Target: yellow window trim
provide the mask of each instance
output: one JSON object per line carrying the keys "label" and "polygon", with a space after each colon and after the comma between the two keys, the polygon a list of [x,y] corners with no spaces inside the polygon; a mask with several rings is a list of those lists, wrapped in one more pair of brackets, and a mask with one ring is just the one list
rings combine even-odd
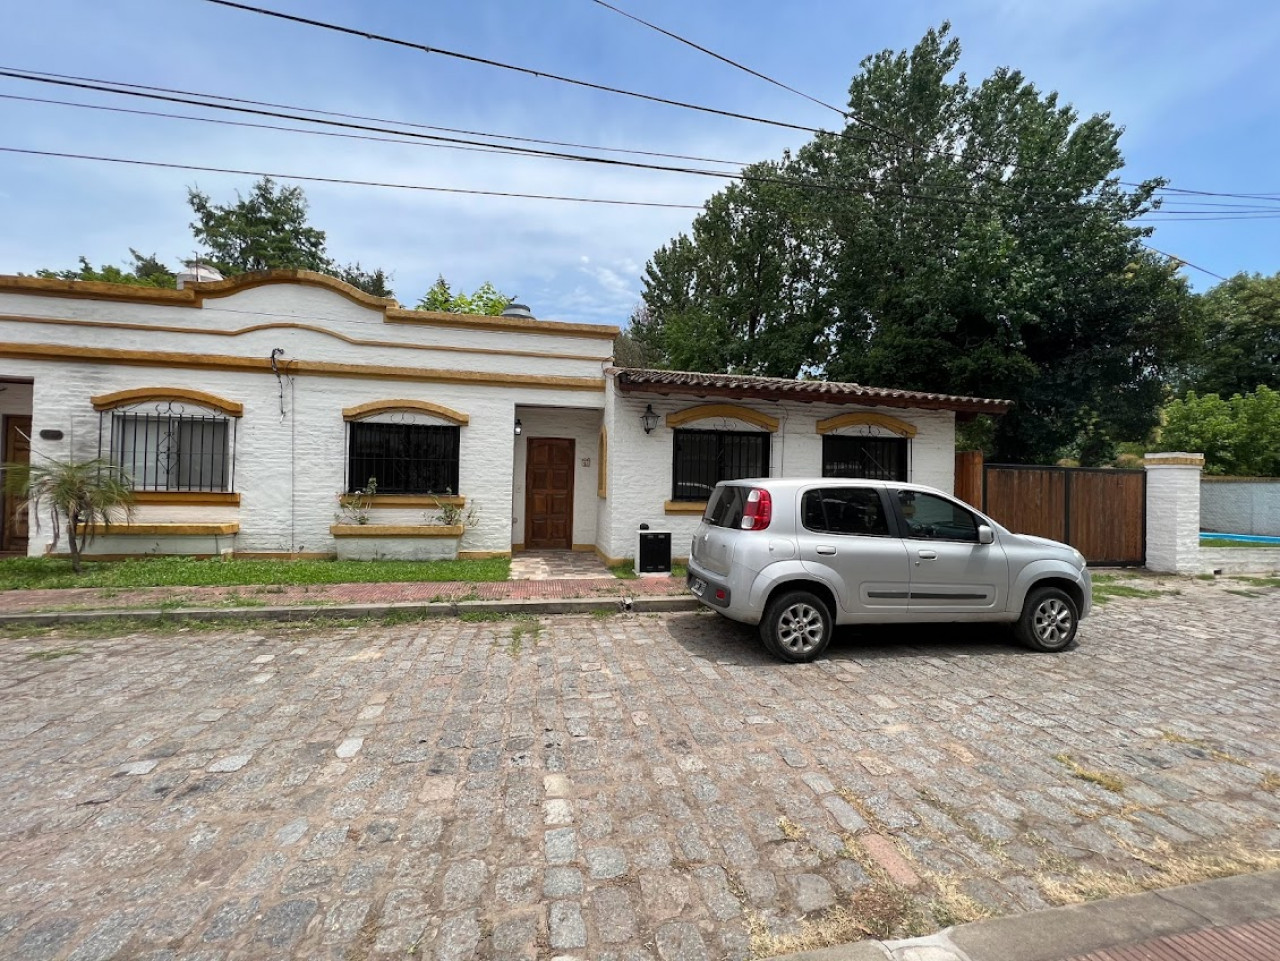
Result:
{"label": "yellow window trim", "polygon": [[664,502],[664,513],[669,514],[704,514],[708,501],[674,501],[669,500]]}
{"label": "yellow window trim", "polygon": [[607,497],[607,459],[608,445],[607,428],[602,425],[599,433],[597,467],[598,465],[597,488],[597,495],[602,498]]}
{"label": "yellow window trim", "polygon": [[[119,536],[224,536],[238,533],[240,526],[238,522],[227,522],[223,523],[137,523],[97,525],[96,532],[102,535]],[[77,526],[77,533],[83,532],[85,525],[81,524]]]}
{"label": "yellow window trim", "polygon": [[224,505],[235,506],[241,503],[241,493],[229,492],[182,491],[133,491],[134,503],[141,504],[191,505],[207,506]]}
{"label": "yellow window trim", "polygon": [[421,525],[335,524],[330,526],[330,532],[335,538],[352,537],[423,537],[432,538],[457,537],[462,535],[464,531],[463,525]]}
{"label": "yellow window trim", "polygon": [[453,422],[459,425],[468,425],[469,415],[444,406],[425,401],[409,399],[393,399],[366,403],[343,409],[343,416],[346,421],[358,420],[384,413],[408,411],[430,414]]}
{"label": "yellow window trim", "polygon": [[243,404],[227,400],[214,394],[199,390],[176,387],[155,387],[130,389],[94,396],[90,398],[95,410],[103,411],[137,403],[153,401],[175,401],[192,403],[218,410],[231,416],[238,417],[243,416]]}
{"label": "yellow window trim", "polygon": [[755,425],[771,432],[777,432],[780,422],[777,418],[749,408],[737,405],[720,403],[701,405],[668,414],[666,418],[666,425],[671,429],[702,420],[731,418]]}
{"label": "yellow window trim", "polygon": [[827,434],[846,427],[861,426],[873,426],[882,428],[906,438],[914,438],[918,432],[918,428],[914,425],[891,416],[878,413],[857,412],[837,415],[817,422],[816,429],[819,434]]}
{"label": "yellow window trim", "polygon": [[460,508],[465,506],[466,498],[462,496],[450,495],[374,495],[371,499],[366,496],[357,498],[357,495],[347,494],[341,498],[342,505],[353,504],[359,500],[367,503],[369,507],[374,509],[391,508],[438,508],[442,506],[455,506]]}

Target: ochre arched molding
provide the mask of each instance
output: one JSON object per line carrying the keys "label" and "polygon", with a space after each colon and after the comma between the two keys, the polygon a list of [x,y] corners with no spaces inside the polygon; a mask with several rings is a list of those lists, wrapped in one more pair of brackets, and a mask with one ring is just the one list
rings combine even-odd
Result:
{"label": "ochre arched molding", "polygon": [[243,415],[243,404],[230,401],[208,392],[193,389],[173,387],[157,387],[126,390],[90,397],[95,410],[102,411],[139,403],[174,401],[192,403],[220,411],[230,416],[239,417]]}
{"label": "ochre arched molding", "polygon": [[408,411],[423,413],[439,417],[460,425],[469,425],[469,415],[444,406],[424,401],[408,399],[393,399],[366,403],[343,409],[344,421],[358,420],[385,413]]}
{"label": "ochre arched molding", "polygon": [[771,432],[776,432],[779,427],[779,419],[752,409],[732,404],[717,403],[701,405],[668,414],[666,418],[666,425],[670,428],[680,427],[693,422],[710,419],[734,419],[755,425]]}
{"label": "ochre arched molding", "polygon": [[906,438],[914,438],[919,430],[915,425],[885,414],[865,412],[856,412],[838,415],[819,421],[816,426],[818,434],[827,434],[842,428],[856,426],[873,426],[882,428]]}
{"label": "ochre arched molding", "polygon": [[603,424],[599,430],[597,464],[598,469],[597,478],[597,496],[603,498],[607,496],[607,468],[608,446],[607,428]]}

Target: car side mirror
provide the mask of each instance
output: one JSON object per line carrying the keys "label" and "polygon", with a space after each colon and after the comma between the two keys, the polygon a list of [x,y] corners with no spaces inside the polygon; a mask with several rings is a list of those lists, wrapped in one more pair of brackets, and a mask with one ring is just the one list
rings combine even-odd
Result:
{"label": "car side mirror", "polygon": [[978,525],[977,531],[979,544],[988,545],[994,543],[994,531],[989,525]]}

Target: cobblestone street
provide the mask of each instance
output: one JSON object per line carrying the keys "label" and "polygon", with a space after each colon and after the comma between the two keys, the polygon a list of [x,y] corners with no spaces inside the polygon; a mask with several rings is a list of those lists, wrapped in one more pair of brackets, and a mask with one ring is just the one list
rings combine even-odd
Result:
{"label": "cobblestone street", "polygon": [[1161,597],[1112,599],[1083,624],[1080,646],[1059,656],[1025,652],[996,632],[945,627],[839,633],[827,657],[814,665],[784,665],[767,657],[752,633],[708,614],[421,622],[391,626],[173,630],[94,640],[54,636],[0,642],[0,956],[9,959],[419,958],[745,959],[753,934],[782,934],[877,892],[910,892],[924,904],[958,903],[957,894],[1001,915],[1045,906],[1045,879],[1069,880],[1083,869],[1145,871],[1139,854],[1238,843],[1248,851],[1280,847],[1280,592],[1225,582],[1175,581]]}

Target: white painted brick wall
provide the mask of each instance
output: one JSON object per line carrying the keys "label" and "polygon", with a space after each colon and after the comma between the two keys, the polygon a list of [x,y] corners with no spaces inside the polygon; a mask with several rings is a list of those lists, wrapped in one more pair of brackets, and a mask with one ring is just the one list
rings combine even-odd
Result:
{"label": "white painted brick wall", "polygon": [[[672,497],[672,430],[666,426],[665,415],[723,398],[703,399],[617,392],[612,378],[607,379],[606,421],[609,426],[609,498],[602,511],[600,548],[611,557],[633,556],[636,532],[641,523],[648,523],[651,529],[672,531],[672,555],[685,558],[699,515],[666,515],[663,504]],[[950,412],[849,407],[833,405],[744,401],[740,405],[780,419],[779,431],[770,439],[771,476],[821,476],[823,444],[815,423],[837,414],[858,411],[872,411],[889,415],[916,426],[918,431],[911,444],[910,480],[952,492],[954,485],[954,414]],[[643,431],[641,415],[649,403],[660,416],[659,426],[648,436]],[[721,427],[720,421],[707,421],[690,427]],[[733,421],[732,429],[756,429],[752,425]]]}
{"label": "white painted brick wall", "polygon": [[1280,536],[1280,478],[1260,478],[1247,480],[1203,477],[1200,488],[1202,530],[1229,533]]}
{"label": "white painted brick wall", "polygon": [[1162,463],[1161,459],[1199,457],[1191,454],[1154,454],[1146,457],[1147,483],[1146,528],[1146,567],[1153,571],[1169,573],[1197,573],[1200,569],[1199,551],[1200,511],[1199,491],[1201,467],[1190,464]]}
{"label": "white painted brick wall", "polygon": [[[200,389],[245,405],[237,426],[234,489],[242,494],[240,508],[139,505],[136,522],[240,520],[234,549],[246,552],[333,552],[336,543],[329,532],[346,479],[346,429],[341,409],[369,401],[405,398],[434,402],[469,415],[469,425],[462,427],[459,491],[477,510],[478,523],[462,540],[463,551],[509,551],[516,444],[512,429],[516,401],[539,407],[594,407],[596,411],[572,415],[583,435],[581,456],[591,456],[593,465],[578,474],[581,515],[575,517],[575,539],[594,540],[595,453],[598,414],[603,392],[564,391],[547,386],[490,386],[311,375],[276,377],[270,373],[174,369],[77,361],[61,362],[0,359],[0,378],[29,378],[33,429],[58,428],[66,435],[58,442],[33,439],[34,456],[90,458],[98,454],[99,415],[89,402],[93,395],[132,388],[186,387]],[[598,378],[609,341],[573,335],[546,335],[382,323],[381,315],[328,290],[287,284],[264,287],[208,301],[203,309],[145,305],[0,293],[0,314],[230,330],[266,324],[273,328],[234,336],[62,326],[0,321],[0,341],[268,357],[275,346],[285,348],[283,359]],[[147,552],[157,545],[142,538],[116,538],[97,544],[99,553]],[[353,344],[332,334],[352,339],[390,341],[438,347],[481,347],[491,354]],[[422,511],[377,511],[376,521],[422,523]],[[42,554],[51,534],[46,523],[38,534],[32,527],[29,553]],[[584,359],[512,356],[511,349],[581,355]],[[13,387],[0,394],[0,403],[23,408],[21,392]],[[295,323],[324,327],[333,334],[281,326]],[[195,550],[195,544],[174,541],[174,549]]]}
{"label": "white painted brick wall", "polygon": [[574,440],[575,458],[572,543],[576,545],[596,544],[597,516],[597,481],[598,443],[602,414],[600,408],[579,410],[534,408],[521,404],[514,411],[522,422],[523,433],[515,442],[513,485],[511,503],[512,519],[511,536],[513,545],[523,545],[526,519],[525,501],[526,453],[530,437],[569,438]]}

